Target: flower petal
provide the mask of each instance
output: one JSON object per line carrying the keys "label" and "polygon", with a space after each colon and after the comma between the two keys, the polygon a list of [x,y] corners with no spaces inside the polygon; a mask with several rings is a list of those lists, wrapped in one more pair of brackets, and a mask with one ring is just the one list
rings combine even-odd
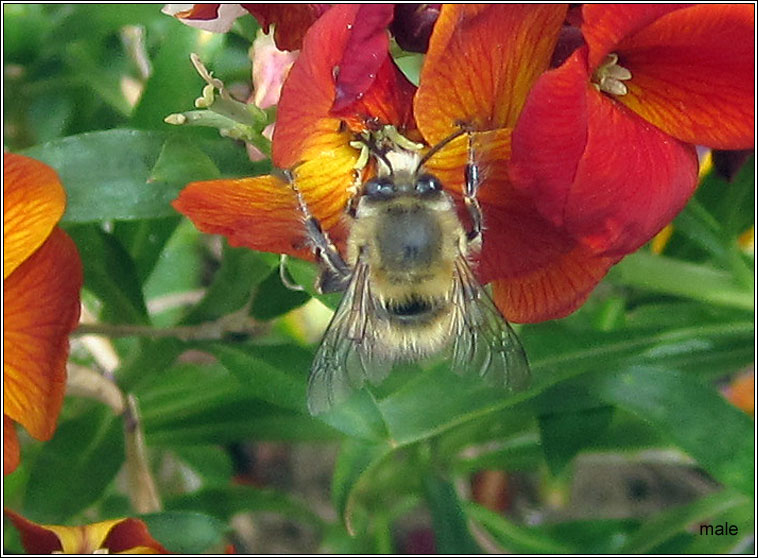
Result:
{"label": "flower petal", "polygon": [[414,112],[420,129],[429,144],[435,144],[457,130],[462,122],[480,131],[513,126],[533,82],[547,67],[566,12],[566,6],[554,5],[503,4],[499,5],[444,5],[433,31],[420,80],[420,86],[414,102]]}
{"label": "flower petal", "polygon": [[540,212],[555,226],[584,243],[596,253],[609,256],[620,256],[633,251],[646,242],[680,211],[694,191],[697,181],[697,159],[694,148],[668,136],[613,100],[595,90],[589,83],[585,57],[586,49],[582,48],[571,56],[564,65],[543,75],[534,87],[513,135],[511,178],[517,188],[532,195]]}
{"label": "flower petal", "polygon": [[[597,256],[545,219],[537,210],[530,196],[512,188],[507,171],[507,162],[510,157],[511,143],[510,131],[505,128],[493,131],[472,134],[472,143],[481,178],[478,198],[482,207],[484,230],[482,250],[476,272],[483,284],[492,282],[495,300],[507,319],[516,322],[534,322],[563,317],[580,306],[616,259]],[[463,169],[468,157],[468,138],[462,137],[453,141],[431,158],[425,168],[440,179],[448,191],[459,200],[464,181]],[[467,213],[459,202],[459,214],[464,223],[470,222]]]}
{"label": "flower petal", "polygon": [[4,512],[11,520],[19,533],[23,547],[29,554],[50,554],[62,551],[62,546],[60,541],[55,533],[41,525],[37,524],[6,508]]}
{"label": "flower petal", "polygon": [[56,228],[45,243],[4,281],[4,413],[13,420],[22,424],[32,436],[43,441],[49,439],[54,431],[65,391],[66,365],[69,344],[68,335],[77,326],[80,309],[79,294],[82,284],[82,267],[74,242],[61,230]]}
{"label": "flower petal", "polygon": [[8,277],[12,272],[44,242],[63,214],[65,206],[65,192],[57,175],[52,168],[34,159],[11,153],[4,153],[4,179],[3,190],[4,212],[4,278]]}
{"label": "flower petal", "polygon": [[175,17],[187,25],[212,32],[223,33],[229,31],[237,18],[247,13],[240,4],[166,4],[161,11],[166,14],[171,15]]}
{"label": "flower petal", "polygon": [[387,28],[393,17],[393,6],[388,4],[359,5],[352,23],[341,59],[338,64],[338,71],[336,77],[336,92],[332,112],[339,112],[362,97],[372,84],[380,68],[389,57],[389,38]]}
{"label": "flower petal", "polygon": [[274,34],[276,44],[279,49],[291,51],[301,49],[304,36],[313,23],[330,8],[330,4],[266,4],[242,4],[242,7],[252,14],[258,21],[262,29],[267,33],[272,23],[275,27]]}
{"label": "flower petal", "polygon": [[190,183],[181,192],[179,196],[172,204],[175,209],[190,218],[198,229],[206,233],[220,234],[226,237],[232,246],[244,246],[257,250],[307,257],[311,252],[305,248],[304,230],[302,219],[294,192],[285,181],[275,176],[268,175],[250,178],[214,180]]}
{"label": "flower petal", "polygon": [[105,539],[105,547],[109,549],[110,553],[123,553],[127,551],[131,554],[138,547],[141,553],[155,553],[168,554],[168,551],[156,540],[151,536],[145,523],[138,519],[132,518],[128,518],[121,521],[112,528]]}
{"label": "flower petal", "polygon": [[565,317],[581,306],[617,259],[596,256],[578,244],[566,252],[553,254],[550,262],[527,273],[496,280],[492,283],[494,300],[506,318],[515,323],[530,323]]}
{"label": "flower petal", "polygon": [[3,417],[4,426],[3,435],[3,452],[4,462],[3,466],[4,476],[12,473],[17,467],[20,461],[20,448],[18,439],[13,421],[5,414]]}
{"label": "flower petal", "polygon": [[582,32],[589,48],[588,63],[593,72],[604,59],[606,55],[615,51],[619,43],[627,36],[633,34],[663,16],[673,11],[688,7],[684,4],[584,4],[582,8]]}
{"label": "flower petal", "polygon": [[619,101],[659,128],[683,141],[723,149],[742,149],[754,146],[754,110],[755,98],[754,45],[755,39],[754,6],[750,4],[734,5],[706,4],[673,11],[622,40],[618,46],[619,64],[631,71],[632,79],[626,82],[628,94],[618,97]]}

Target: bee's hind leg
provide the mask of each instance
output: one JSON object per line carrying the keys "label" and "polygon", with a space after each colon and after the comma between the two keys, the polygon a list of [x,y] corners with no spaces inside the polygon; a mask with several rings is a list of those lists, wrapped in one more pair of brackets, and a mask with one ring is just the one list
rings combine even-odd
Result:
{"label": "bee's hind leg", "polygon": [[482,240],[483,220],[481,208],[477,196],[481,181],[480,169],[475,160],[475,152],[473,144],[473,133],[467,132],[468,144],[468,159],[464,171],[465,179],[463,195],[464,201],[472,222],[472,228],[467,234],[467,239],[469,244],[480,248]]}
{"label": "bee's hind leg", "polygon": [[316,283],[316,288],[322,293],[344,290],[347,286],[353,271],[342,257],[337,248],[322,228],[319,221],[311,213],[301,194],[290,180],[290,185],[295,192],[300,210],[303,214],[306,233],[312,247],[317,260],[321,266],[322,272]]}

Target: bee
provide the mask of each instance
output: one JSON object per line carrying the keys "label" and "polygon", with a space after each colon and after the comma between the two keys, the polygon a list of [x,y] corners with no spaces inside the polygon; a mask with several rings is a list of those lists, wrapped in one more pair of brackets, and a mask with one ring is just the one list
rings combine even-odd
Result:
{"label": "bee", "polygon": [[328,410],[365,384],[366,380],[375,385],[384,380],[396,363],[420,360],[440,354],[446,356],[453,371],[478,375],[490,384],[514,391],[527,386],[531,375],[525,352],[515,333],[476,278],[470,263],[480,249],[483,226],[481,209],[476,197],[480,179],[469,134],[469,161],[466,166],[463,198],[473,226],[467,232],[458,216],[453,198],[444,190],[440,180],[423,167],[432,155],[465,131],[461,129],[422,155],[415,149],[386,140],[365,142],[376,162],[376,176],[364,183],[352,201],[345,259],[309,211],[300,193],[295,189],[309,239],[322,270],[316,286],[321,292],[344,291],[343,297],[325,333],[313,361],[308,384],[308,409],[313,416]]}

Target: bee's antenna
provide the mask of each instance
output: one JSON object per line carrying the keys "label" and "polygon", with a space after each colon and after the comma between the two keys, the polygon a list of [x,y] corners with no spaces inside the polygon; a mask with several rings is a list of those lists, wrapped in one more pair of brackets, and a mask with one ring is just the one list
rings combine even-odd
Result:
{"label": "bee's antenna", "polygon": [[468,132],[471,131],[465,128],[461,128],[444,139],[439,142],[428,151],[426,152],[419,162],[418,167],[422,167],[427,161],[444,147],[455,139]]}

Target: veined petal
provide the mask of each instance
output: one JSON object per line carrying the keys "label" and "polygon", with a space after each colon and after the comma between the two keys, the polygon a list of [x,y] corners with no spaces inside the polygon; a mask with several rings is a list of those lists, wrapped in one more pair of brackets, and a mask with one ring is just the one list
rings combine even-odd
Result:
{"label": "veined petal", "polygon": [[618,258],[598,256],[551,223],[540,214],[530,196],[516,190],[503,180],[499,185],[494,203],[482,203],[485,231],[478,273],[484,283],[492,282],[495,300],[506,318],[515,322],[536,322],[563,317],[578,308]]}
{"label": "veined petal", "polygon": [[293,51],[301,48],[304,36],[313,23],[330,8],[330,4],[301,4],[297,3],[283,4],[242,4],[241,6],[253,15],[258,21],[262,29],[267,33],[272,23],[275,27],[274,35],[276,44],[279,49]]}
{"label": "veined petal", "polygon": [[338,113],[362,97],[372,84],[380,68],[389,57],[389,38],[387,28],[393,17],[393,6],[388,4],[359,5],[352,23],[341,59],[338,63],[335,79],[335,97],[332,111]]}
{"label": "veined petal", "polygon": [[65,211],[65,192],[55,171],[47,165],[31,158],[11,153],[4,153],[4,178],[3,191],[4,213],[4,278],[8,277],[12,272],[44,242]]}
{"label": "veined petal", "polygon": [[584,60],[584,48],[571,56],[564,65],[543,75],[534,87],[513,135],[511,177],[517,189],[530,193],[540,212],[554,225],[585,244],[596,253],[611,256],[620,256],[633,251],[646,242],[680,211],[694,191],[697,181],[697,158],[693,147],[682,143],[659,130],[590,85]]}
{"label": "veined petal", "polygon": [[565,317],[581,306],[617,259],[598,256],[591,253],[585,248],[577,243],[570,251],[555,254],[550,262],[527,273],[496,280],[492,282],[494,300],[505,317],[514,323],[530,323]]}
{"label": "veined petal", "polygon": [[244,246],[257,250],[294,255],[300,257],[309,257],[310,251],[306,249],[302,216],[293,190],[284,180],[272,175],[250,178],[228,179],[194,182],[187,185],[172,204],[175,209],[190,218],[198,229],[205,233],[220,234],[226,237],[232,246]]}
{"label": "veined petal", "polygon": [[617,97],[619,101],[664,131],[686,142],[722,149],[744,149],[754,145],[754,112],[755,96],[754,45],[755,39],[754,4],[731,5],[706,4],[673,11],[622,40],[615,51],[619,56],[619,64],[631,71],[632,79],[626,81],[628,94]]}
{"label": "veined petal", "polygon": [[609,53],[614,52],[618,45],[623,39],[650,24],[662,16],[679,9],[686,8],[688,4],[584,4],[582,8],[582,32],[589,49],[588,63],[593,72]]}
{"label": "veined petal", "polygon": [[4,476],[12,473],[17,467],[20,461],[20,448],[18,439],[13,421],[5,414],[3,417],[4,426],[3,435],[3,450],[4,464],[3,463]]}
{"label": "veined petal", "polygon": [[[540,214],[529,196],[514,189],[510,183],[506,163],[510,157],[511,143],[511,130],[501,129],[472,134],[472,142],[481,180],[478,197],[482,208],[484,228],[482,252],[476,270],[482,283],[492,282],[495,301],[508,319],[515,322],[534,322],[563,317],[581,305],[616,259],[607,257],[597,256],[557,228]],[[465,178],[463,168],[468,158],[468,138],[462,137],[454,140],[431,159],[426,166],[429,171],[437,176],[451,193],[459,199]],[[459,202],[459,214],[464,223],[470,222],[467,213]]]}
{"label": "veined petal", "polygon": [[138,519],[132,518],[128,518],[120,521],[110,529],[105,540],[105,546],[112,553],[149,553],[168,554],[168,551],[156,540],[151,536],[144,522]]}
{"label": "veined petal", "polygon": [[480,131],[513,126],[533,82],[548,66],[566,11],[565,5],[512,4],[493,5],[444,5],[434,28],[420,79],[420,86],[414,101],[414,111],[419,128],[429,144],[438,142],[457,130],[462,123]]}
{"label": "veined petal", "polygon": [[[294,64],[284,85],[277,112],[277,121],[272,142],[272,161],[281,168],[291,168],[302,161],[333,156],[332,150],[348,146],[353,137],[350,127],[354,131],[383,123],[388,124],[404,125],[412,92],[390,59],[386,48],[379,52],[372,50],[372,56],[379,57],[378,72],[373,76],[362,76],[374,81],[369,87],[365,80],[353,76],[357,81],[349,83],[350,67],[355,74],[356,66],[351,63],[347,74],[340,83],[344,89],[349,84],[350,93],[343,92],[346,101],[341,111],[333,112],[334,103],[337,99],[337,80],[349,54],[346,50],[350,45],[353,29],[364,29],[356,21],[362,9],[370,9],[359,5],[337,5],[328,11],[310,28],[304,40],[302,52]],[[354,102],[360,93],[362,102]],[[358,150],[354,150],[354,161],[358,156]],[[362,124],[354,119],[363,119]]]}
{"label": "veined petal", "polygon": [[349,37],[349,31],[358,9],[357,5],[338,6],[328,11],[312,25],[305,37],[301,54],[295,62],[284,84],[277,112],[277,120],[272,143],[272,160],[279,168],[289,168],[306,159],[318,158],[321,154],[338,145],[348,145],[352,138],[339,119],[330,115],[336,92],[335,87],[334,68],[339,64]]}
{"label": "veined petal", "polygon": [[66,370],[69,343],[68,336],[78,323],[80,304],[79,294],[82,284],[82,268],[78,253],[72,240],[61,230],[56,228],[42,246],[4,281],[4,413],[13,420],[22,424],[31,435],[40,440],[48,440],[55,429],[65,390]]}

